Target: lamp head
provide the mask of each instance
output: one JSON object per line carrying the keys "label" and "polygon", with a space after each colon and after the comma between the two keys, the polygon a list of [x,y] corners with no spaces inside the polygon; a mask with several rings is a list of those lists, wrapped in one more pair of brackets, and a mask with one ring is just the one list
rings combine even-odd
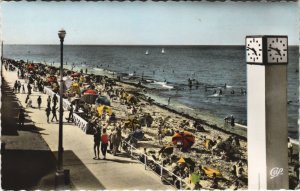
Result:
{"label": "lamp head", "polygon": [[58,35],[61,41],[62,40],[63,41],[65,37],[66,33],[67,32],[63,29],[61,29],[58,33]]}

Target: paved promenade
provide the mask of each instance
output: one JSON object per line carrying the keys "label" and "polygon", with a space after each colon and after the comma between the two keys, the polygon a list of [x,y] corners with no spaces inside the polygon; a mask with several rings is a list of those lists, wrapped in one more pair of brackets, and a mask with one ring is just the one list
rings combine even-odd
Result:
{"label": "paved promenade", "polygon": [[[64,153],[63,158],[64,169],[70,169],[71,184],[67,187],[61,187],[64,189],[90,189],[94,190],[99,189],[138,189],[169,190],[175,188],[162,184],[159,177],[149,170],[144,170],[144,166],[140,164],[136,161],[121,155],[115,157],[109,154],[107,156],[107,160],[93,160],[94,155],[93,150],[93,135],[87,135],[79,128],[73,124],[64,121],[63,138]],[[36,185],[28,185],[33,189],[54,189],[55,158],[53,156],[57,157],[58,139],[58,122],[47,123],[45,110],[47,95],[32,91],[34,93],[30,96],[33,102],[33,108],[26,108],[26,120],[24,129],[15,129],[13,124],[1,124],[7,126],[2,130],[6,129],[7,133],[2,135],[2,142],[6,143],[6,153],[18,150],[30,153],[34,151],[41,151],[48,153],[40,163],[36,166],[29,161],[23,161],[24,169],[28,169],[26,165],[30,163],[31,168],[40,168],[46,166],[43,172],[36,178],[41,178]],[[5,71],[3,68],[3,76],[11,88],[17,79],[17,72]],[[14,101],[16,107],[18,103],[25,108],[25,99],[27,94],[16,94],[17,100],[5,100],[8,101]],[[18,112],[17,108],[9,108],[10,112],[6,117],[11,117],[15,124]],[[37,107],[37,99],[40,94],[42,98],[42,106],[40,110]],[[20,169],[11,168],[11,170],[20,171]],[[69,113],[65,112],[64,120]],[[23,85],[24,80],[20,80]]]}

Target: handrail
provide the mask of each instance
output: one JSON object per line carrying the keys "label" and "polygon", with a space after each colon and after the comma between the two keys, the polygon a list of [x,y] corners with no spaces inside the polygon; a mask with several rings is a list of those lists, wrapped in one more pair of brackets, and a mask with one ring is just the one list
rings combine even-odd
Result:
{"label": "handrail", "polygon": [[[178,189],[182,189],[183,183],[188,184],[183,178],[178,176],[172,172],[167,169],[162,165],[156,161],[154,160],[150,160],[160,167],[160,177],[162,180],[163,176],[163,171],[167,171],[173,178],[173,175],[176,179],[180,181],[180,188]],[[133,155],[132,157],[133,149],[139,151],[138,149],[129,143],[123,140],[122,139],[122,144],[124,144],[125,142],[125,144],[130,146],[130,155],[132,159],[134,159]],[[144,160],[145,170],[147,169],[147,165],[148,157],[149,157],[148,155],[144,153],[138,152],[139,153],[144,156]],[[156,173],[153,169],[150,168],[150,170]],[[175,185],[171,184],[171,185],[177,189]],[[142,163],[139,159],[138,162]]]}

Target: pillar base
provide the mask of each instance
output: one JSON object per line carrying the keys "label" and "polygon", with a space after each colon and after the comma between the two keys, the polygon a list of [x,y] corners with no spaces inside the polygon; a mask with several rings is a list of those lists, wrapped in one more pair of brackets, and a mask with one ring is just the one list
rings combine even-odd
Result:
{"label": "pillar base", "polygon": [[70,171],[69,169],[66,169],[62,170],[57,170],[55,174],[55,187],[61,189],[67,189],[69,184],[70,184]]}

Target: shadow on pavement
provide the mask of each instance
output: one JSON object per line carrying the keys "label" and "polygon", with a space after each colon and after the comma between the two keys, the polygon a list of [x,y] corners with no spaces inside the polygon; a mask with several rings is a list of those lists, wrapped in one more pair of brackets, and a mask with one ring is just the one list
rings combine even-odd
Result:
{"label": "shadow on pavement", "polygon": [[[63,154],[64,162],[64,169],[69,169],[70,171],[70,177],[72,184],[73,189],[78,190],[78,189],[99,190],[103,190],[105,189],[104,185],[100,182],[81,160],[78,158],[74,152],[70,150],[66,150]],[[56,152],[54,152],[55,156],[59,154]],[[102,165],[97,163],[93,165]]]}
{"label": "shadow on pavement", "polygon": [[[4,150],[2,154],[2,166],[1,170],[2,178],[2,188],[7,190],[32,189],[40,180],[44,176],[50,173],[55,171],[56,167],[56,161],[51,151],[36,150]],[[45,188],[38,188],[41,189],[49,189],[49,185]],[[52,185],[54,189],[54,184],[52,184]]]}

